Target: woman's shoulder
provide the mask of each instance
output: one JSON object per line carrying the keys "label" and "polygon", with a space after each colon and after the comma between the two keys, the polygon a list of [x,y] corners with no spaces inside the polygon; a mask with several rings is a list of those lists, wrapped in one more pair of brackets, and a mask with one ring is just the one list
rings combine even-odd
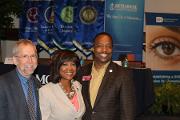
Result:
{"label": "woman's shoulder", "polygon": [[45,91],[51,89],[52,89],[57,85],[51,82],[50,82],[44,85],[40,88],[40,91]]}
{"label": "woman's shoulder", "polygon": [[81,83],[76,80],[74,80],[73,83],[74,86],[80,89],[81,89],[82,85],[80,84]]}
{"label": "woman's shoulder", "polygon": [[75,84],[80,86],[81,85],[79,81],[75,80],[74,79],[73,84]]}

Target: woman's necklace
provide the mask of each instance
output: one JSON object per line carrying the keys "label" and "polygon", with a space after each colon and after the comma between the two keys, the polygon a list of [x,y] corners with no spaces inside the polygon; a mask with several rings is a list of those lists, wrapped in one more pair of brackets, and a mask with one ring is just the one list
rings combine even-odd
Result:
{"label": "woman's necklace", "polygon": [[70,100],[74,97],[75,93],[74,85],[73,85],[71,81],[71,85],[70,92],[67,92],[63,86],[61,82],[59,82],[59,86],[61,87],[63,91]]}

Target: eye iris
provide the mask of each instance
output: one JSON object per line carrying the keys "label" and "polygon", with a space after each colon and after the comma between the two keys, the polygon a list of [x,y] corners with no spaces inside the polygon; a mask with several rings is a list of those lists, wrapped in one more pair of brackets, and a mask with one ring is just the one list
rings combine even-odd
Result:
{"label": "eye iris", "polygon": [[163,44],[162,42],[162,49],[165,54],[170,55],[174,52],[175,48],[175,47],[172,43],[168,42],[164,42]]}

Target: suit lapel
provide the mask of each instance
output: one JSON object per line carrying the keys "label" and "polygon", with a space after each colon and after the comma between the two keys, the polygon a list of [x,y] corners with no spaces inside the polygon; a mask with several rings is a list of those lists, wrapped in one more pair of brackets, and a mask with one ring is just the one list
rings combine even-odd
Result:
{"label": "suit lapel", "polygon": [[[89,106],[89,108],[90,106],[92,110],[92,107],[90,101],[90,93],[89,92],[90,80],[88,81],[82,81],[82,85],[83,89],[82,93],[84,97],[85,99],[86,97],[86,101],[85,101]],[[83,75],[86,76],[92,75],[91,74],[92,64],[89,64],[87,68],[84,70],[80,70],[83,71]]]}
{"label": "suit lapel", "polygon": [[[15,105],[17,109],[18,110],[20,111],[18,112],[23,114],[20,114],[22,118],[27,118],[28,120],[29,116],[30,118],[27,105],[26,100],[26,99],[22,86],[15,70],[14,70],[10,76],[10,80],[12,77],[11,83],[10,81],[11,87],[12,94],[13,96]],[[32,78],[33,82],[35,89],[34,88],[35,92],[37,107],[37,115],[39,116],[37,116],[39,120],[40,120],[41,116],[39,105],[38,88],[36,81],[37,82],[33,76]]]}
{"label": "suit lapel", "polygon": [[111,64],[111,62],[107,68],[107,70],[106,70],[103,78],[100,86],[98,91],[97,95],[94,105],[95,107],[96,105],[99,101],[101,97],[104,92],[104,90],[109,83],[111,81],[108,79],[111,79],[111,74],[113,73],[111,73],[113,69],[112,70]]}
{"label": "suit lapel", "polygon": [[[108,79],[111,79],[113,70],[112,62],[111,61],[107,68],[107,70],[106,70],[102,81],[98,91],[96,99],[94,105],[96,108],[96,105],[99,101],[104,92],[103,92],[106,87],[109,83],[111,81]],[[91,109],[92,109],[91,103],[90,100],[90,92],[89,94],[90,81],[84,81],[83,80],[82,85],[84,88],[82,92],[83,92],[84,99],[85,97],[87,101],[86,101]],[[84,71],[83,74],[84,75],[91,75],[92,65],[91,63],[85,70],[82,71]]]}
{"label": "suit lapel", "polygon": [[[26,118],[24,115],[28,115],[28,112],[26,108],[27,108],[26,99],[24,94],[23,89],[21,85],[20,81],[15,70],[14,70],[10,76],[10,79],[12,79],[10,83],[11,89],[10,91],[12,92],[13,98],[14,103],[16,108],[19,113],[23,113],[19,115],[22,115],[21,116],[21,117],[19,116],[19,118]],[[23,114],[24,113],[26,114]]]}

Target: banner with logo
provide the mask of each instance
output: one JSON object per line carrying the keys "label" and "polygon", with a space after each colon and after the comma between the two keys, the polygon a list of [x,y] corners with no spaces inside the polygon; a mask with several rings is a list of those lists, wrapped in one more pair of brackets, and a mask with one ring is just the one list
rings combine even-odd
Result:
{"label": "banner with logo", "polygon": [[57,1],[56,5],[55,16],[55,27],[57,35],[57,38],[56,43],[60,46],[64,48],[68,48],[72,50],[76,50],[76,49],[82,52],[85,56],[89,56],[92,52],[88,51],[92,46],[92,40],[95,35],[100,32],[104,31],[104,2],[100,1],[93,1],[89,0],[89,1],[80,0],[76,2],[72,0],[62,4],[62,1]]}
{"label": "banner with logo", "polygon": [[134,54],[135,58],[137,61],[141,61],[142,59],[142,53],[144,34],[143,36],[143,31],[144,11],[144,0],[107,0],[106,3],[105,27],[105,31],[111,34],[113,37],[114,46],[113,59],[118,59],[118,57],[122,54]]}
{"label": "banner with logo", "polygon": [[55,1],[51,0],[37,1],[29,0],[25,1],[24,8],[24,12],[20,20],[20,38],[25,38],[30,39],[50,54],[52,54],[55,50],[62,49],[68,49],[74,51],[79,51],[86,57],[90,56],[91,54],[90,50],[89,50],[92,46],[92,40],[95,35],[100,32],[104,31],[104,1],[100,1],[90,0],[86,1],[82,0],[65,0],[63,1],[59,0]]}
{"label": "banner with logo", "polygon": [[25,1],[24,4],[24,8],[21,15],[20,20],[20,29],[19,27],[20,33],[20,38],[26,38],[32,40],[34,42],[36,42],[36,38],[38,31],[38,26],[37,28],[38,22],[38,13],[39,1]]}
{"label": "banner with logo", "polygon": [[152,69],[153,70],[153,74],[154,82],[159,83],[163,82],[168,80],[172,82],[180,83],[180,14],[159,13],[146,13],[146,24],[145,28],[146,32],[146,44],[145,59],[146,67],[148,67]]}
{"label": "banner with logo", "polygon": [[56,50],[50,49],[53,45],[51,41],[52,41],[52,37],[54,20],[54,16],[53,5],[54,7],[53,1],[49,0],[40,1],[36,0],[26,0],[28,1],[24,1],[24,9],[22,14],[20,18],[20,39],[29,39],[31,40],[37,45],[38,51],[45,50],[51,54]]}

